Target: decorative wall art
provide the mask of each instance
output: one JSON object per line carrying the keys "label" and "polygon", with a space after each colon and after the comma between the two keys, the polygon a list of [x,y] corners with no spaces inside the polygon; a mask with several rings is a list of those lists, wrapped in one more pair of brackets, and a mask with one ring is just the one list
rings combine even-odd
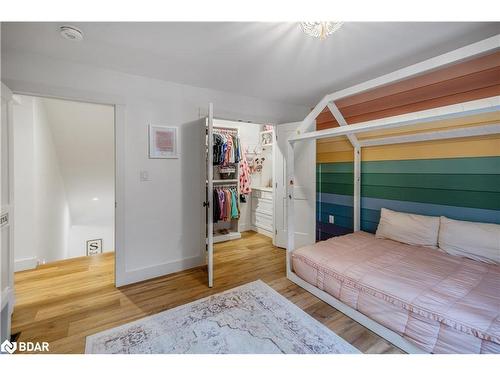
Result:
{"label": "decorative wall art", "polygon": [[173,127],[160,126],[149,124],[149,158],[163,159],[174,158],[178,158],[178,151],[177,128]]}

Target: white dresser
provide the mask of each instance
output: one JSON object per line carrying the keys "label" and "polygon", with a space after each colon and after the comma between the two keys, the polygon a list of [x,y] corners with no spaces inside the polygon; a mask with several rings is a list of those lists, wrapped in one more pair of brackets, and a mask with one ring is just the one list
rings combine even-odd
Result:
{"label": "white dresser", "polygon": [[251,220],[252,230],[270,237],[273,237],[273,192],[272,188],[258,188],[252,187],[251,200],[252,207],[251,208]]}

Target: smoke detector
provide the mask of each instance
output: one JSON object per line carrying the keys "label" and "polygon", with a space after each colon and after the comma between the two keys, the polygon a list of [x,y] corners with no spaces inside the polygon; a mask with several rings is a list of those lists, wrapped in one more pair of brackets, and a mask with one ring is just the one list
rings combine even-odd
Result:
{"label": "smoke detector", "polygon": [[80,41],[83,40],[83,34],[81,30],[73,26],[69,26],[67,25],[65,26],[61,26],[60,29],[60,33],[62,37],[68,40],[76,41]]}

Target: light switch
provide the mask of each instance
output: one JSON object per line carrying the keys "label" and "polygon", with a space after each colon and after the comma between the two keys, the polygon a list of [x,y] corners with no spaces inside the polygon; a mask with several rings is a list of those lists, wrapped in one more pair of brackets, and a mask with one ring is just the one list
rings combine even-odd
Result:
{"label": "light switch", "polygon": [[140,170],[140,180],[141,182],[145,182],[150,181],[149,174],[150,173],[146,170],[142,170],[141,172]]}
{"label": "light switch", "polygon": [[334,224],[334,216],[333,215],[329,215],[329,222],[330,224]]}

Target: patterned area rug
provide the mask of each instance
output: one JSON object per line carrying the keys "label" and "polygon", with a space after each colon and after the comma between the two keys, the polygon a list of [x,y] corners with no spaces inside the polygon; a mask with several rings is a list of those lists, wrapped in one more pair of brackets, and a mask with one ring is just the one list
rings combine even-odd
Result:
{"label": "patterned area rug", "polygon": [[87,337],[86,344],[86,353],[101,353],[105,354],[118,353],[173,353],[214,354],[218,353],[235,354],[249,353],[254,354],[281,353],[359,353],[359,351],[264,283],[260,280],[175,308]]}

